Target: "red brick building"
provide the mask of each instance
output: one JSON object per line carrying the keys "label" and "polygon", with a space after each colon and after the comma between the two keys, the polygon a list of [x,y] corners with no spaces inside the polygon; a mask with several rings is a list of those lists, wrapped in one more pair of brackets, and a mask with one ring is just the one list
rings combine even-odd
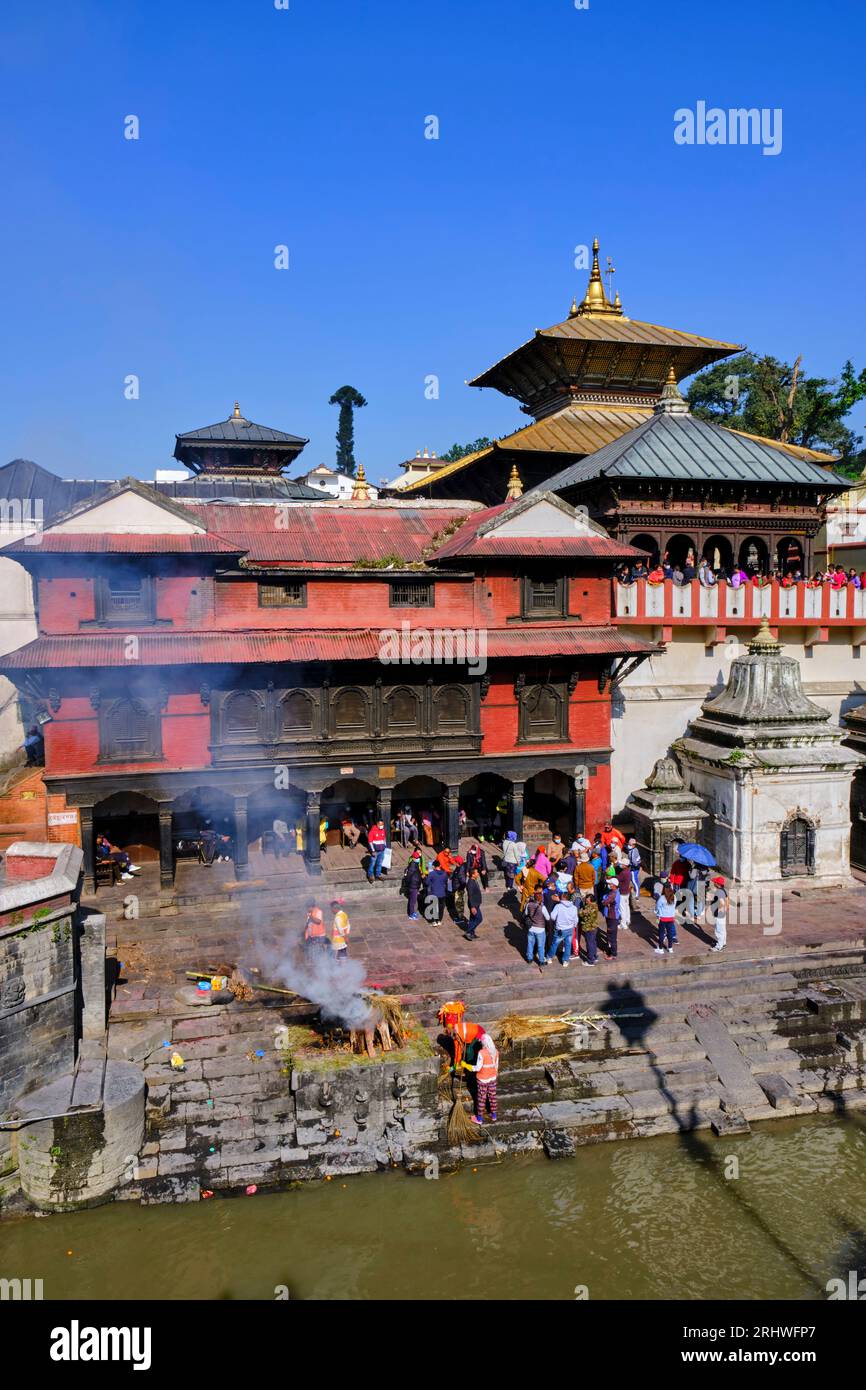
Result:
{"label": "red brick building", "polygon": [[[2,670],[52,717],[45,725],[45,784],[58,822],[65,808],[78,808],[86,874],[93,881],[95,832],[158,852],[163,886],[172,884],[175,840],[204,817],[230,827],[238,876],[248,872],[248,848],[268,835],[275,817],[306,820],[309,865],[318,868],[320,818],[375,804],[386,820],[404,802],[438,803],[448,841],[456,841],[459,806],[508,797],[510,823],[520,830],[525,812],[565,830],[599,822],[609,813],[610,693],[618,674],[654,649],[610,623],[614,564],[635,554],[558,499],[542,492],[488,509],[464,502],[277,502],[267,490],[282,437],[296,453],[301,442],[291,436],[237,441],[238,418],[178,439],[178,455],[214,483],[211,501],[178,502],[133,479],[116,483],[52,521],[37,545],[18,544],[6,550],[31,572],[36,592],[39,636],[2,660]],[[220,478],[262,479],[262,500],[220,500]],[[195,463],[184,456],[194,438]]]}

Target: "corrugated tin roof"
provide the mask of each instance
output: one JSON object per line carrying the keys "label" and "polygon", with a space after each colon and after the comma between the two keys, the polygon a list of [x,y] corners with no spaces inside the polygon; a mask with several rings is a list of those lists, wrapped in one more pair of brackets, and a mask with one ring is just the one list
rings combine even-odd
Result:
{"label": "corrugated tin roof", "polygon": [[479,536],[479,530],[488,527],[509,509],[525,510],[522,503],[510,500],[497,506],[477,512],[470,516],[449,540],[434,552],[431,562],[458,557],[500,558],[547,558],[552,557],[607,560],[612,563],[617,560],[635,560],[639,554],[632,547],[613,540],[605,533],[591,534],[575,529],[574,535],[552,537],[541,534],[529,537],[498,535],[495,528]]}
{"label": "corrugated tin roof", "polygon": [[3,554],[23,552],[29,555],[42,554],[241,554],[244,548],[213,534],[131,533],[109,533],[45,532],[35,544],[36,537],[16,541],[5,547]]}
{"label": "corrugated tin roof", "polygon": [[[137,666],[169,666],[193,664],[242,664],[376,659],[380,649],[380,632],[367,629],[311,633],[284,629],[241,633],[212,631],[204,632],[137,633],[138,651]],[[32,670],[71,667],[130,666],[126,634],[87,634],[65,636],[41,636],[25,646],[0,658],[0,669]]]}
{"label": "corrugated tin roof", "polygon": [[825,468],[764,441],[736,433],[685,414],[658,413],[618,439],[559,472],[544,483],[543,489],[556,492],[600,476],[692,481],[748,481],[761,483],[806,485],[822,489],[846,483]]}
{"label": "corrugated tin roof", "polygon": [[556,656],[624,655],[655,652],[661,650],[660,646],[614,628],[569,627],[561,623],[555,626],[526,626],[503,630],[492,630],[487,632],[487,653],[490,658],[533,656],[539,657]]}
{"label": "corrugated tin roof", "polygon": [[[322,632],[271,630],[244,633],[210,632],[136,633],[139,649],[136,666],[177,666],[191,664],[218,664],[237,665],[286,662],[301,663],[378,660],[381,649],[381,630],[369,628]],[[488,657],[625,655],[658,650],[657,646],[614,628],[569,627],[562,624],[487,631]],[[0,670],[47,670],[58,668],[129,667],[128,634],[84,634],[65,636],[42,636],[12,653],[0,657]]]}
{"label": "corrugated tin roof", "polygon": [[[454,520],[468,515],[464,507],[363,506],[356,503],[325,505],[317,507],[242,507],[207,504],[207,526],[239,549],[246,550],[250,562],[280,562],[301,565],[350,565],[364,561],[379,561],[395,555],[407,563],[422,562],[434,539]],[[190,504],[189,510],[194,513],[196,504]]]}

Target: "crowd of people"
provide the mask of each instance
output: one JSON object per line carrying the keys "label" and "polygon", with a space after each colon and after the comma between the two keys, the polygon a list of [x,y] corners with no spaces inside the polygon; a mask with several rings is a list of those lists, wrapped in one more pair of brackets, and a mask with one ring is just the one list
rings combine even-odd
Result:
{"label": "crowd of people", "polygon": [[677,945],[677,921],[712,921],[715,939],[712,951],[722,951],[726,945],[727,893],[724,877],[697,863],[677,857],[667,873],[656,877],[644,874],[640,852],[634,837],[627,840],[609,821],[591,839],[581,834],[568,846],[558,834],[531,852],[512,830],[507,832],[493,866],[487,861],[494,848],[473,844],[464,856],[445,848],[429,858],[417,844],[412,852],[401,883],[410,921],[443,922],[447,911],[469,941],[474,941],[484,918],[484,894],[490,887],[491,868],[501,870],[507,901],[525,929],[525,960],[542,970],[557,958],[564,969],[576,958],[590,966],[618,959],[619,931],[628,931],[642,890],[649,896],[657,928],[654,950],[657,955],[671,954]]}
{"label": "crowd of people", "polygon": [[668,552],[653,562],[639,561],[631,565],[622,564],[615,574],[620,585],[629,585],[643,579],[654,586],[668,580],[679,586],[697,580],[707,588],[723,584],[735,589],[748,585],[761,588],[775,583],[786,589],[803,584],[807,588],[859,589],[866,586],[866,571],[858,574],[854,567],[847,569],[841,564],[831,564],[808,575],[794,562],[784,567],[765,568],[758,563],[724,565],[720,563],[714,566],[706,557],[696,562],[695,552],[690,549],[684,561],[672,561]]}

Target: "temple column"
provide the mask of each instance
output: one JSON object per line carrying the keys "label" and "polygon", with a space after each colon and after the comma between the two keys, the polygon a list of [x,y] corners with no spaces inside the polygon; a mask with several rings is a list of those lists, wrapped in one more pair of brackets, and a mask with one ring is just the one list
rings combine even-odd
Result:
{"label": "temple column", "polygon": [[95,864],[95,843],[93,821],[93,807],[88,805],[79,807],[80,827],[83,856],[84,890],[89,893],[95,893],[96,889]]}
{"label": "temple column", "polygon": [[579,778],[574,778],[570,780],[569,795],[569,814],[571,843],[580,835],[585,834],[585,805],[586,793],[583,784],[579,784]]}
{"label": "temple column", "polygon": [[160,888],[165,889],[172,889],[174,882],[174,862],[172,832],[172,824],[173,802],[158,802],[160,842]]}
{"label": "temple column", "polygon": [[248,803],[248,798],[246,794],[235,794],[233,798],[234,808],[235,836],[235,869],[238,880],[245,879],[249,876],[248,851],[248,821],[247,817]]}
{"label": "temple column", "polygon": [[306,862],[308,870],[312,875],[318,875],[322,873],[321,862],[320,831],[321,809],[320,802],[321,790],[311,790],[307,792],[306,805]]}
{"label": "temple column", "polygon": [[446,788],[445,805],[445,843],[455,854],[459,848],[459,785],[448,784]]}
{"label": "temple column", "polygon": [[378,817],[384,821],[387,847],[391,845],[392,793],[392,787],[378,788],[377,799],[377,805]]}
{"label": "temple column", "polygon": [[509,797],[511,828],[515,831],[518,840],[522,840],[523,828],[523,818],[524,810],[523,806],[524,788],[524,781],[513,781]]}

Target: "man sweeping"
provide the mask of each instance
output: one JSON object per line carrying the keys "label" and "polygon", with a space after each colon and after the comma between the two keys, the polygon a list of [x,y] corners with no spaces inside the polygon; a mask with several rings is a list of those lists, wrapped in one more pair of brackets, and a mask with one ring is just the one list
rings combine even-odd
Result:
{"label": "man sweeping", "polygon": [[486,1109],[492,1122],[496,1122],[497,1092],[497,1080],[499,1061],[499,1055],[492,1038],[485,1031],[481,1036],[477,1059],[474,1064],[464,1061],[463,1068],[474,1073],[476,1080],[476,1106],[473,1120],[476,1125],[484,1124]]}
{"label": "man sweeping", "polygon": [[486,1031],[483,1026],[465,1018],[465,1005],[462,1000],[447,1001],[438,1012],[438,1019],[451,1041],[453,1050],[452,1071],[459,1072],[463,1061],[474,1063],[481,1041]]}

